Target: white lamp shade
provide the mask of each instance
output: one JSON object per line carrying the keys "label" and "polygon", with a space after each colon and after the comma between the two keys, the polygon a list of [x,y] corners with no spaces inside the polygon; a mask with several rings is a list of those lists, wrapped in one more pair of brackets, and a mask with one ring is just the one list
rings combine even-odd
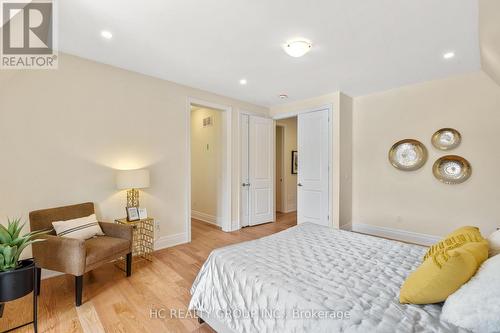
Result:
{"label": "white lamp shade", "polygon": [[126,189],[135,189],[146,188],[150,186],[150,177],[149,170],[145,169],[140,169],[136,170],[126,170],[118,171],[116,177],[116,183],[117,189],[123,190]]}

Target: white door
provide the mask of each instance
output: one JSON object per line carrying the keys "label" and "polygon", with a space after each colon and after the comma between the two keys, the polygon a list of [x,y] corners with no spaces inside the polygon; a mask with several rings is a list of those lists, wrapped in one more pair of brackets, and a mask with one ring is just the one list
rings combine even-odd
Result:
{"label": "white door", "polygon": [[329,217],[329,114],[328,110],[323,110],[307,113],[299,114],[298,119],[298,189],[297,193],[298,197],[297,215],[298,223],[310,222],[322,225],[330,226]]}
{"label": "white door", "polygon": [[251,116],[249,118],[249,178],[250,208],[249,225],[255,225],[273,221],[274,215],[274,198],[273,187],[274,172],[273,168],[274,162],[274,149],[273,120],[261,117]]}
{"label": "white door", "polygon": [[249,187],[250,182],[249,175],[249,116],[242,114],[240,120],[240,130],[241,136],[240,140],[241,144],[240,146],[241,158],[241,172],[240,195],[241,200],[240,215],[240,223],[242,228],[249,225],[250,202]]}
{"label": "white door", "polygon": [[240,194],[241,201],[240,210],[240,223],[241,227],[256,225],[273,221],[274,217],[274,210],[273,173],[274,151],[273,121],[270,119],[242,114],[240,119],[241,165]]}

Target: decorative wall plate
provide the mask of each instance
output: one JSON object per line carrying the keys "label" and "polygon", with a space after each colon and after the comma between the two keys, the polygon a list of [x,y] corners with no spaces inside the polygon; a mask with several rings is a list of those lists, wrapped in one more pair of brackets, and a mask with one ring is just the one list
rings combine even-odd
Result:
{"label": "decorative wall plate", "polygon": [[406,139],[398,142],[394,144],[391,148],[389,152],[389,160],[392,165],[399,170],[410,171],[416,170],[420,168],[424,165],[427,160],[427,150],[424,145],[420,142],[416,140],[412,139]]}
{"label": "decorative wall plate", "polygon": [[454,155],[448,155],[440,158],[434,163],[433,168],[433,173],[436,178],[442,182],[448,184],[459,184],[465,182],[471,175],[472,171],[470,163],[462,157]]}
{"label": "decorative wall plate", "polygon": [[431,140],[433,145],[437,148],[441,150],[450,150],[456,148],[461,142],[461,134],[457,130],[450,128],[444,128],[439,130],[434,133]]}

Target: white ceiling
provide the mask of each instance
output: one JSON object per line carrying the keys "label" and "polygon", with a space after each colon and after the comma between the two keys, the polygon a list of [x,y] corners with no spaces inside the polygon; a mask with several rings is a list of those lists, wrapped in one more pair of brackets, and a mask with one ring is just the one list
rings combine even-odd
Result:
{"label": "white ceiling", "polygon": [[[338,91],[355,96],[480,69],[478,33],[478,0],[245,0],[72,0],[59,2],[59,45],[61,51],[261,105],[270,106]],[[304,36],[313,42],[312,51],[302,58],[290,58],[280,47],[287,39]],[[451,49],[458,55],[451,61],[443,61],[442,54]],[[114,36],[110,41],[100,37],[100,30],[110,30]],[[289,99],[284,101],[277,98],[280,93],[288,93]],[[247,86],[240,86],[238,82],[242,77],[248,80]]]}

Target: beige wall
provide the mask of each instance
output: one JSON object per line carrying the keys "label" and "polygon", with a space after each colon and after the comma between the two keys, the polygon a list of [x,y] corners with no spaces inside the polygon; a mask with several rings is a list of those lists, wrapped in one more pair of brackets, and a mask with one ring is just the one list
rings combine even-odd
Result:
{"label": "beige wall", "polygon": [[479,20],[480,42],[481,58],[483,70],[488,74],[500,85],[500,20],[499,16],[500,10],[500,1],[496,0],[479,0]]}
{"label": "beige wall", "polygon": [[[441,236],[462,225],[478,225],[485,234],[500,226],[499,190],[500,182],[497,176],[500,163],[500,150],[497,145],[500,140],[500,89],[483,71],[457,77],[410,86],[354,99],[354,161],[353,222]],[[430,139],[435,131],[444,127],[451,127],[460,131],[463,137],[462,145],[449,153],[460,155],[468,159],[473,169],[472,177],[465,183],[458,185],[444,185],[432,176],[431,166],[438,157],[446,155],[431,146]],[[429,151],[429,159],[423,168],[414,172],[403,172],[391,167],[387,158],[389,148],[397,141],[405,138],[413,138],[422,141]]]}
{"label": "beige wall", "polygon": [[281,125],[285,128],[284,159],[284,178],[286,197],[284,211],[289,212],[295,211],[297,206],[297,175],[291,173],[291,152],[297,149],[297,117],[293,117],[291,118],[283,119],[276,122],[277,125]]}
{"label": "beige wall", "polygon": [[[191,209],[194,217],[199,218],[205,221],[219,224],[223,216],[223,148],[223,116],[221,111],[205,108],[195,108],[191,113]],[[203,118],[212,117],[214,125],[203,127]]]}
{"label": "beige wall", "polygon": [[[351,219],[351,201],[350,190],[352,179],[352,170],[351,155],[352,147],[351,143],[352,133],[352,98],[339,92],[337,92],[309,99],[278,106],[270,109],[271,116],[278,117],[291,116],[303,111],[318,110],[326,106],[332,107],[331,131],[331,149],[330,153],[332,161],[331,168],[331,172],[332,176],[330,180],[332,226],[339,228],[341,226],[350,223]],[[340,192],[343,185],[344,191]]]}
{"label": "beige wall", "polygon": [[[335,226],[347,226],[352,222],[439,236],[444,235],[456,227],[466,224],[478,225],[486,234],[500,226],[497,190],[500,184],[493,176],[500,161],[500,151],[493,146],[500,138],[500,89],[483,71],[447,79],[428,82],[352,99],[340,93],[336,93],[272,108],[271,115],[284,115],[320,107],[328,104],[333,105],[334,113],[332,127],[332,153],[333,159],[332,202]],[[463,145],[450,153],[462,155],[472,163],[473,175],[469,181],[458,186],[445,185],[437,181],[432,175],[431,168],[434,161],[443,154],[431,146],[430,138],[434,131],[443,127],[454,127],[463,133]],[[416,138],[425,143],[429,151],[429,160],[420,171],[406,173],[394,169],[387,160],[388,149],[397,141],[404,138]]]}
{"label": "beige wall", "polygon": [[[150,168],[152,187],[141,192],[141,203],[160,223],[159,237],[177,237],[185,232],[188,181],[186,138],[187,123],[186,110],[188,96],[233,107],[232,128],[232,220],[238,217],[239,166],[238,157],[238,109],[266,114],[268,109],[68,55],[61,54],[59,71],[0,71],[0,185],[0,216],[27,216],[30,210],[88,201],[96,202],[99,216],[107,221],[124,215],[125,193],[116,191],[114,181],[115,169]],[[466,224],[479,225],[486,234],[499,225],[498,181],[495,177],[500,161],[500,151],[496,147],[500,134],[500,89],[483,71],[453,78],[425,83],[361,97],[352,99],[339,92],[270,109],[272,115],[282,115],[329,105],[333,105],[332,138],[332,201],[333,225],[339,227],[350,221],[435,235],[443,235],[458,226]],[[441,127],[456,127],[463,135],[463,144],[452,152],[468,158],[473,168],[473,176],[466,183],[455,186],[441,184],[431,175],[431,166],[435,159],[443,155],[430,145],[430,135]],[[407,173],[396,170],[386,161],[389,146],[403,138],[418,138],[429,148],[429,162],[419,171]],[[350,208],[351,166],[354,180],[352,191],[352,219]],[[350,164],[350,151],[354,160]]]}
{"label": "beige wall", "polygon": [[347,225],[351,226],[352,216],[352,211],[353,169],[352,171],[353,163],[352,153],[353,147],[353,99],[350,97],[341,93],[339,97],[339,110],[342,110],[339,114],[340,134],[339,132],[338,139],[340,143],[338,150],[340,150],[339,165],[340,169],[339,182],[340,187],[339,190],[339,220],[340,228],[343,228]]}
{"label": "beige wall", "polygon": [[114,181],[115,169],[149,168],[151,172],[151,187],[141,192],[141,203],[160,223],[160,233],[156,236],[177,239],[185,232],[188,170],[187,165],[187,98],[191,97],[233,107],[232,128],[232,154],[233,172],[232,185],[233,219],[237,219],[238,171],[238,109],[265,114],[267,109],[213,94],[68,55],[60,54],[59,70],[37,71],[0,71],[0,169],[0,214],[3,224],[6,216],[21,216],[26,219],[30,210],[94,200],[99,216],[105,220],[111,220],[125,215],[125,192],[116,190]]}

